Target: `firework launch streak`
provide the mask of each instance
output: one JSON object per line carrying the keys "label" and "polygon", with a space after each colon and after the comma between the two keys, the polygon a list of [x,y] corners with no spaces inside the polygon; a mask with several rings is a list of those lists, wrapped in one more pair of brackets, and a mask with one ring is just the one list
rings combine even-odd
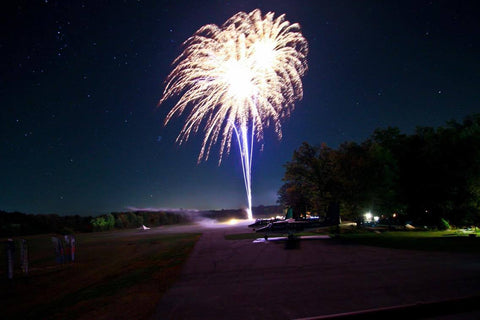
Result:
{"label": "firework launch streak", "polygon": [[159,105],[171,96],[182,95],[167,115],[165,125],[169,122],[174,115],[182,115],[190,107],[186,121],[177,138],[179,145],[188,140],[191,133],[196,133],[202,126],[205,135],[197,161],[208,160],[212,145],[220,140],[219,165],[224,153],[229,153],[234,132],[238,142],[248,203],[247,216],[252,220],[251,174],[253,142],[263,140],[264,127],[273,126],[278,138],[282,138],[281,120],[290,115],[294,108],[294,102],[303,98],[303,88],[301,80],[307,69],[308,44],[300,31],[300,25],[286,20],[284,15],[274,18],[275,13],[269,12],[263,16],[258,8],[249,13],[240,12],[231,17],[221,27],[211,24],[203,26],[191,37],[184,42],[184,50],[174,61],[174,68],[166,79],[166,86]]}

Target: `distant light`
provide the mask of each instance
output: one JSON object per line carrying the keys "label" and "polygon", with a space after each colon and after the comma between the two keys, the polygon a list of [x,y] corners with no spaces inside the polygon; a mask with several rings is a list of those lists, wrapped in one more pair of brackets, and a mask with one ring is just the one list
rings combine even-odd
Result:
{"label": "distant light", "polygon": [[364,214],[365,219],[367,222],[371,222],[372,221],[372,217],[373,217],[371,213],[372,212],[368,212]]}
{"label": "distant light", "polygon": [[377,222],[379,221],[379,216],[374,216],[373,219],[376,223]]}

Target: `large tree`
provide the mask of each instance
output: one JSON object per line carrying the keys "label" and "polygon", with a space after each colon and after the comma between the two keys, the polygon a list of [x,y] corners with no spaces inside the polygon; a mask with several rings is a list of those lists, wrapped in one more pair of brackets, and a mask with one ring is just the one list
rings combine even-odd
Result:
{"label": "large tree", "polygon": [[311,211],[321,214],[339,206],[343,217],[357,220],[367,211],[381,215],[403,214],[405,218],[431,225],[437,223],[443,218],[456,225],[480,222],[480,114],[467,117],[462,123],[451,121],[444,127],[435,128],[427,127],[418,127],[414,134],[408,136],[400,133],[399,128],[376,129],[370,138],[361,143],[345,142],[335,150],[326,146],[314,147],[305,142],[294,152],[292,159],[285,166],[284,184],[279,191],[279,203],[292,207],[299,213]]}
{"label": "large tree", "polygon": [[295,215],[305,214],[307,211],[319,214],[324,214],[328,208],[329,204],[334,201],[336,197],[333,178],[333,150],[325,145],[318,147],[312,146],[305,142],[293,153],[292,160],[284,164],[285,170],[285,174],[283,180],[286,183],[279,189],[279,202],[285,206],[292,207]]}
{"label": "large tree", "polygon": [[455,225],[460,225],[475,220],[478,215],[479,209],[478,205],[479,197],[478,187],[480,183],[480,119],[479,115],[468,116],[462,123],[451,121],[444,127],[435,128],[425,127],[419,127],[413,135],[409,136],[405,145],[405,155],[401,160],[401,189],[411,217],[429,224],[436,223],[443,217]]}

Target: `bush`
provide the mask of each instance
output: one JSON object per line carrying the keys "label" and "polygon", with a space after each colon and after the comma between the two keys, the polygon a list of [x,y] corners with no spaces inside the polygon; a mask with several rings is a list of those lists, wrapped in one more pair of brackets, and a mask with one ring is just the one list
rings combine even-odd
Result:
{"label": "bush", "polygon": [[441,218],[440,221],[438,228],[440,230],[447,230],[451,229],[451,227],[448,221],[443,218]]}
{"label": "bush", "polygon": [[115,224],[115,220],[112,214],[107,214],[92,219],[91,222],[94,231],[101,231],[112,230]]}
{"label": "bush", "polygon": [[59,233],[62,235],[67,235],[74,234],[75,232],[72,228],[66,227],[64,227],[60,229]]}
{"label": "bush", "polygon": [[123,229],[124,227],[124,225],[122,219],[119,217],[118,216],[115,220],[115,227],[119,229]]}

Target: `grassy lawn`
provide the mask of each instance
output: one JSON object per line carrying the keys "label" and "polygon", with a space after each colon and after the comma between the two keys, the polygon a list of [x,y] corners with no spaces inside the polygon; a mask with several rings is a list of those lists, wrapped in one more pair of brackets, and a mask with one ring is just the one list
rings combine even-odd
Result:
{"label": "grassy lawn", "polygon": [[[7,282],[5,262],[0,270],[0,307],[2,318],[9,319],[146,319],[152,315],[163,293],[174,283],[180,272],[182,266],[201,234],[173,234],[135,233],[129,232],[108,232],[77,235],[77,253],[75,262],[61,265],[56,265],[51,235],[28,237],[30,260],[30,273],[26,276],[22,275],[17,264],[15,277],[12,283]],[[0,251],[3,260],[5,253],[3,245]]]}
{"label": "grassy lawn", "polygon": [[[480,233],[474,238],[468,236],[468,234],[460,231],[400,231],[376,233],[374,232],[362,232],[348,231],[336,236],[332,234],[332,238],[336,241],[347,244],[356,244],[399,249],[437,251],[457,252],[468,253],[480,253]],[[239,240],[263,238],[263,233],[256,233],[252,231],[248,233],[233,234],[225,235],[225,240]],[[307,232],[295,234],[298,236],[302,236],[328,234],[328,230],[326,229],[319,232]],[[269,237],[281,236],[273,234]]]}
{"label": "grassy lawn", "polygon": [[480,237],[473,238],[463,233],[452,231],[398,231],[392,232],[375,233],[371,232],[355,233],[345,233],[335,238],[342,242],[399,249],[417,250],[436,251],[458,252],[467,253],[480,253]]}

